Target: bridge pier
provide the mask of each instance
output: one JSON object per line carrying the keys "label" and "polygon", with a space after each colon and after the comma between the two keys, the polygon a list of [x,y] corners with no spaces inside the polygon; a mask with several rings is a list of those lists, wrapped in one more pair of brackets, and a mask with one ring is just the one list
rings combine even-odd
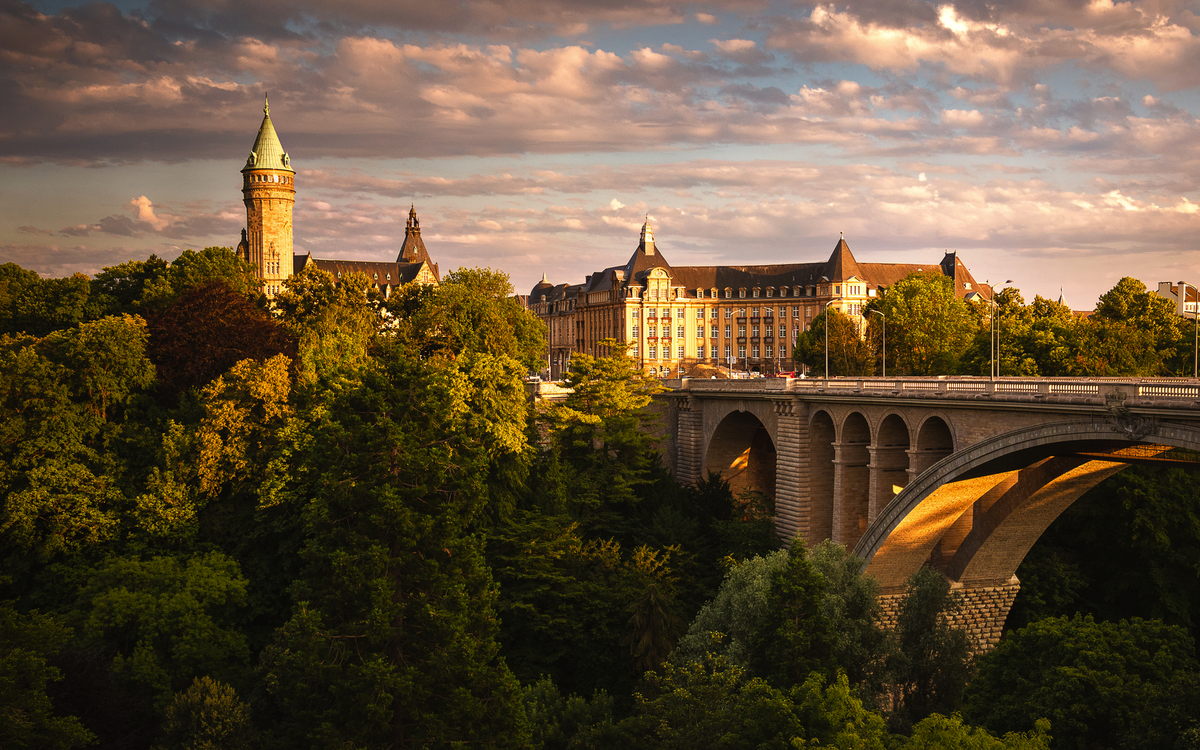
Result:
{"label": "bridge pier", "polygon": [[774,402],[777,421],[775,506],[777,532],[783,539],[789,540],[802,533],[807,544],[815,543],[809,538],[807,484],[803,479],[807,477],[809,460],[807,419],[802,416],[808,410],[794,399]]}
{"label": "bridge pier", "polygon": [[[1020,587],[1018,579],[1014,576],[1006,583],[982,586],[966,586],[958,582],[951,582],[951,591],[960,608],[947,618],[950,625],[967,633],[972,653],[977,654],[990,650],[998,641],[1003,633],[1005,621]],[[903,596],[903,592],[880,593],[879,600],[881,606],[880,625],[888,631],[895,628]]]}

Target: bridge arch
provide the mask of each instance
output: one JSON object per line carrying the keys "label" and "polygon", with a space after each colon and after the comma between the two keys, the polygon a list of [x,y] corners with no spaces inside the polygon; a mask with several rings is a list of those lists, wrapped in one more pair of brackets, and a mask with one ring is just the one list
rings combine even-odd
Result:
{"label": "bridge arch", "polygon": [[859,410],[852,410],[845,415],[838,431],[838,439],[835,444],[834,475],[834,518],[833,541],[850,547],[854,545],[869,525],[870,449],[872,442],[871,428],[867,417]]}
{"label": "bridge arch", "polygon": [[986,439],[942,458],[910,482],[878,516],[859,541],[854,553],[867,563],[866,571],[876,577],[884,593],[899,591],[910,575],[928,563],[946,574],[953,585],[975,589],[999,586],[1016,586],[1015,571],[1031,547],[1060,513],[1089,489],[1131,464],[1133,446],[1142,455],[1178,448],[1200,451],[1200,428],[1177,423],[1123,424],[1100,420],[1073,420],[1025,427]]}
{"label": "bridge arch", "polygon": [[807,515],[808,522],[806,543],[811,546],[833,537],[834,499],[834,484],[837,432],[833,416],[825,409],[814,410],[809,421],[808,468],[809,484],[807,497],[809,504]]}
{"label": "bridge arch", "polygon": [[719,474],[728,482],[735,496],[746,490],[755,490],[769,497],[774,497],[776,480],[776,446],[770,430],[760,417],[751,411],[734,410],[727,413],[713,428],[705,447],[703,467],[706,473]]}

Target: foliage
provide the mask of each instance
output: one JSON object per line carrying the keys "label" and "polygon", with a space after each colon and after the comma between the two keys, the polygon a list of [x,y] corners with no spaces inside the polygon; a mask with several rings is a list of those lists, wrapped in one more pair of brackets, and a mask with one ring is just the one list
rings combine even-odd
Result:
{"label": "foliage", "polygon": [[964,724],[961,717],[957,714],[948,717],[940,714],[934,714],[919,722],[913,729],[912,736],[898,746],[898,750],[1047,750],[1050,746],[1050,721],[1039,719],[1030,732],[1009,732],[1001,738],[996,738],[984,729]]}
{"label": "foliage", "polygon": [[251,721],[249,706],[237,698],[236,690],[206,676],[196,678],[186,691],[177,694],[165,713],[161,737],[154,750],[249,750],[258,746],[256,732]]}
{"label": "foliage", "polygon": [[882,693],[885,677],[885,661],[888,651],[887,633],[878,625],[881,609],[878,599],[878,586],[874,578],[863,575],[864,562],[852,554],[843,546],[826,539],[809,551],[808,558],[813,568],[824,580],[825,588],[820,607],[821,617],[829,623],[835,638],[832,650],[834,661],[847,675],[851,684],[862,687],[868,696]]}
{"label": "foliage", "polygon": [[[701,658],[710,650],[725,659],[732,665],[742,668],[749,668],[751,640],[767,608],[769,592],[773,578],[788,567],[790,556],[788,550],[780,550],[765,556],[752,558],[739,564],[728,572],[715,598],[701,609],[680,641],[672,661],[678,663]],[[712,634],[723,634],[723,638],[714,644]]]}
{"label": "foliage", "polygon": [[894,634],[894,646],[887,663],[889,690],[893,700],[889,712],[891,725],[902,732],[933,713],[950,714],[958,709],[971,671],[969,644],[965,632],[950,625],[948,618],[958,611],[959,605],[944,577],[930,568],[923,568],[909,578],[898,612]]}
{"label": "foliage", "polygon": [[[967,303],[955,296],[953,279],[939,273],[914,273],[888,288],[882,296],[868,305],[867,310],[878,310],[886,316],[889,370],[899,375],[917,376],[954,374],[958,369],[959,358],[970,342],[976,326],[976,319]],[[873,318],[869,325],[877,325]]]}
{"label": "foliage", "polygon": [[410,748],[436,742],[466,742],[504,747],[522,745],[526,732],[515,679],[498,656],[495,588],[482,557],[482,543],[469,527],[485,517],[487,466],[494,457],[526,449],[519,419],[524,412],[523,395],[513,361],[481,354],[461,358],[451,366],[414,360],[398,345],[382,351],[379,368],[365,374],[360,385],[335,399],[317,430],[308,459],[316,477],[305,512],[309,538],[305,554],[308,566],[294,586],[295,612],[263,657],[262,677],[272,693],[277,738],[284,744],[348,742]]}
{"label": "foliage", "polygon": [[387,301],[386,307],[396,318],[396,337],[418,356],[451,359],[467,354],[484,352],[512,357],[527,370],[541,370],[545,364],[545,326],[536,316],[522,308],[515,297],[507,274],[489,269],[463,269],[449,273],[438,286],[407,284]]}
{"label": "foliage", "polygon": [[72,616],[84,638],[111,655],[113,670],[156,691],[160,709],[170,703],[173,691],[187,686],[194,674],[212,674],[235,680],[248,655],[245,636],[236,627],[236,611],[245,604],[246,583],[235,562],[220,552],[211,552],[186,559],[158,556],[145,561],[125,558],[112,558],[99,566],[81,593],[77,609]]}
{"label": "foliage", "polygon": [[612,730],[613,720],[613,701],[603,690],[594,693],[590,701],[573,694],[564,696],[550,679],[544,677],[522,689],[522,698],[531,732],[531,746],[538,750],[564,750],[583,746],[586,736]]}
{"label": "foliage", "polygon": [[153,254],[145,261],[132,260],[113,266],[104,268],[91,279],[91,293],[98,305],[102,306],[107,314],[140,313],[147,307],[146,300],[166,297],[169,293],[168,262]]}
{"label": "foliage", "polygon": [[294,361],[296,357],[296,339],[289,332],[235,289],[219,280],[189,290],[166,308],[152,314],[148,318],[150,337],[147,354],[157,367],[162,397],[172,402],[188,389],[202,387],[243,359],[266,360],[278,354],[284,354]]}
{"label": "foliage", "polygon": [[994,731],[1013,731],[1030,726],[1039,717],[1049,717],[1056,739],[1054,747],[1171,747],[1177,736],[1200,720],[1200,669],[1195,656],[1194,643],[1182,628],[1163,625],[1160,621],[1136,619],[1116,622],[1097,622],[1090,616],[1045,619],[1008,634],[993,651],[980,658],[978,673],[967,692],[965,707],[968,718]]}
{"label": "foliage", "polygon": [[[862,338],[860,330],[851,317],[835,309],[827,308],[813,320],[808,329],[798,336],[793,356],[795,361],[806,365],[812,375],[823,377],[825,373],[826,352],[831,376],[846,376],[869,375],[875,371],[874,355],[869,344]],[[826,325],[828,321],[828,337],[826,341]]]}
{"label": "foliage", "polygon": [[834,670],[833,655],[835,636],[829,620],[825,618],[821,608],[826,582],[808,560],[803,544],[794,544],[789,553],[788,564],[772,576],[764,609],[750,641],[749,662],[755,674],[764,678],[777,687],[786,689],[803,682],[811,672],[827,676]]}
{"label": "foliage", "polygon": [[47,661],[59,652],[71,637],[71,630],[54,621],[51,617],[35,612],[21,614],[6,602],[0,604],[0,747],[13,750],[65,750],[90,744],[96,738],[73,716],[57,716],[47,691],[48,684],[62,679],[62,672]]}

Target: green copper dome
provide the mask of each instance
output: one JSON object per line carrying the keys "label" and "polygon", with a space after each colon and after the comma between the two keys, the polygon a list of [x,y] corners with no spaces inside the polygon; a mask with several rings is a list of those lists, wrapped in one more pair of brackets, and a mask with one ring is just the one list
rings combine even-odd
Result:
{"label": "green copper dome", "polygon": [[257,169],[273,169],[294,172],[290,165],[290,158],[283,148],[280,142],[269,115],[269,104],[264,96],[264,117],[252,150],[242,171]]}

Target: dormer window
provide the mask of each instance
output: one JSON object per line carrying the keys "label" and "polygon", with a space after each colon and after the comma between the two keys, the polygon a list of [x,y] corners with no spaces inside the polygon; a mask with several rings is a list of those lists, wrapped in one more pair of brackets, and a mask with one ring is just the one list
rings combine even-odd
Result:
{"label": "dormer window", "polygon": [[726,288],[725,291],[725,298],[728,299],[732,298],[732,291],[730,288]]}
{"label": "dormer window", "polygon": [[772,298],[773,289],[768,287],[766,290],[766,297],[770,298],[771,296]]}
{"label": "dormer window", "polygon": [[760,296],[760,292],[759,288],[755,288],[752,290],[752,294],[753,298],[757,298]]}
{"label": "dormer window", "polygon": [[746,290],[744,288],[740,288],[739,291],[739,298],[745,298],[746,294]]}

